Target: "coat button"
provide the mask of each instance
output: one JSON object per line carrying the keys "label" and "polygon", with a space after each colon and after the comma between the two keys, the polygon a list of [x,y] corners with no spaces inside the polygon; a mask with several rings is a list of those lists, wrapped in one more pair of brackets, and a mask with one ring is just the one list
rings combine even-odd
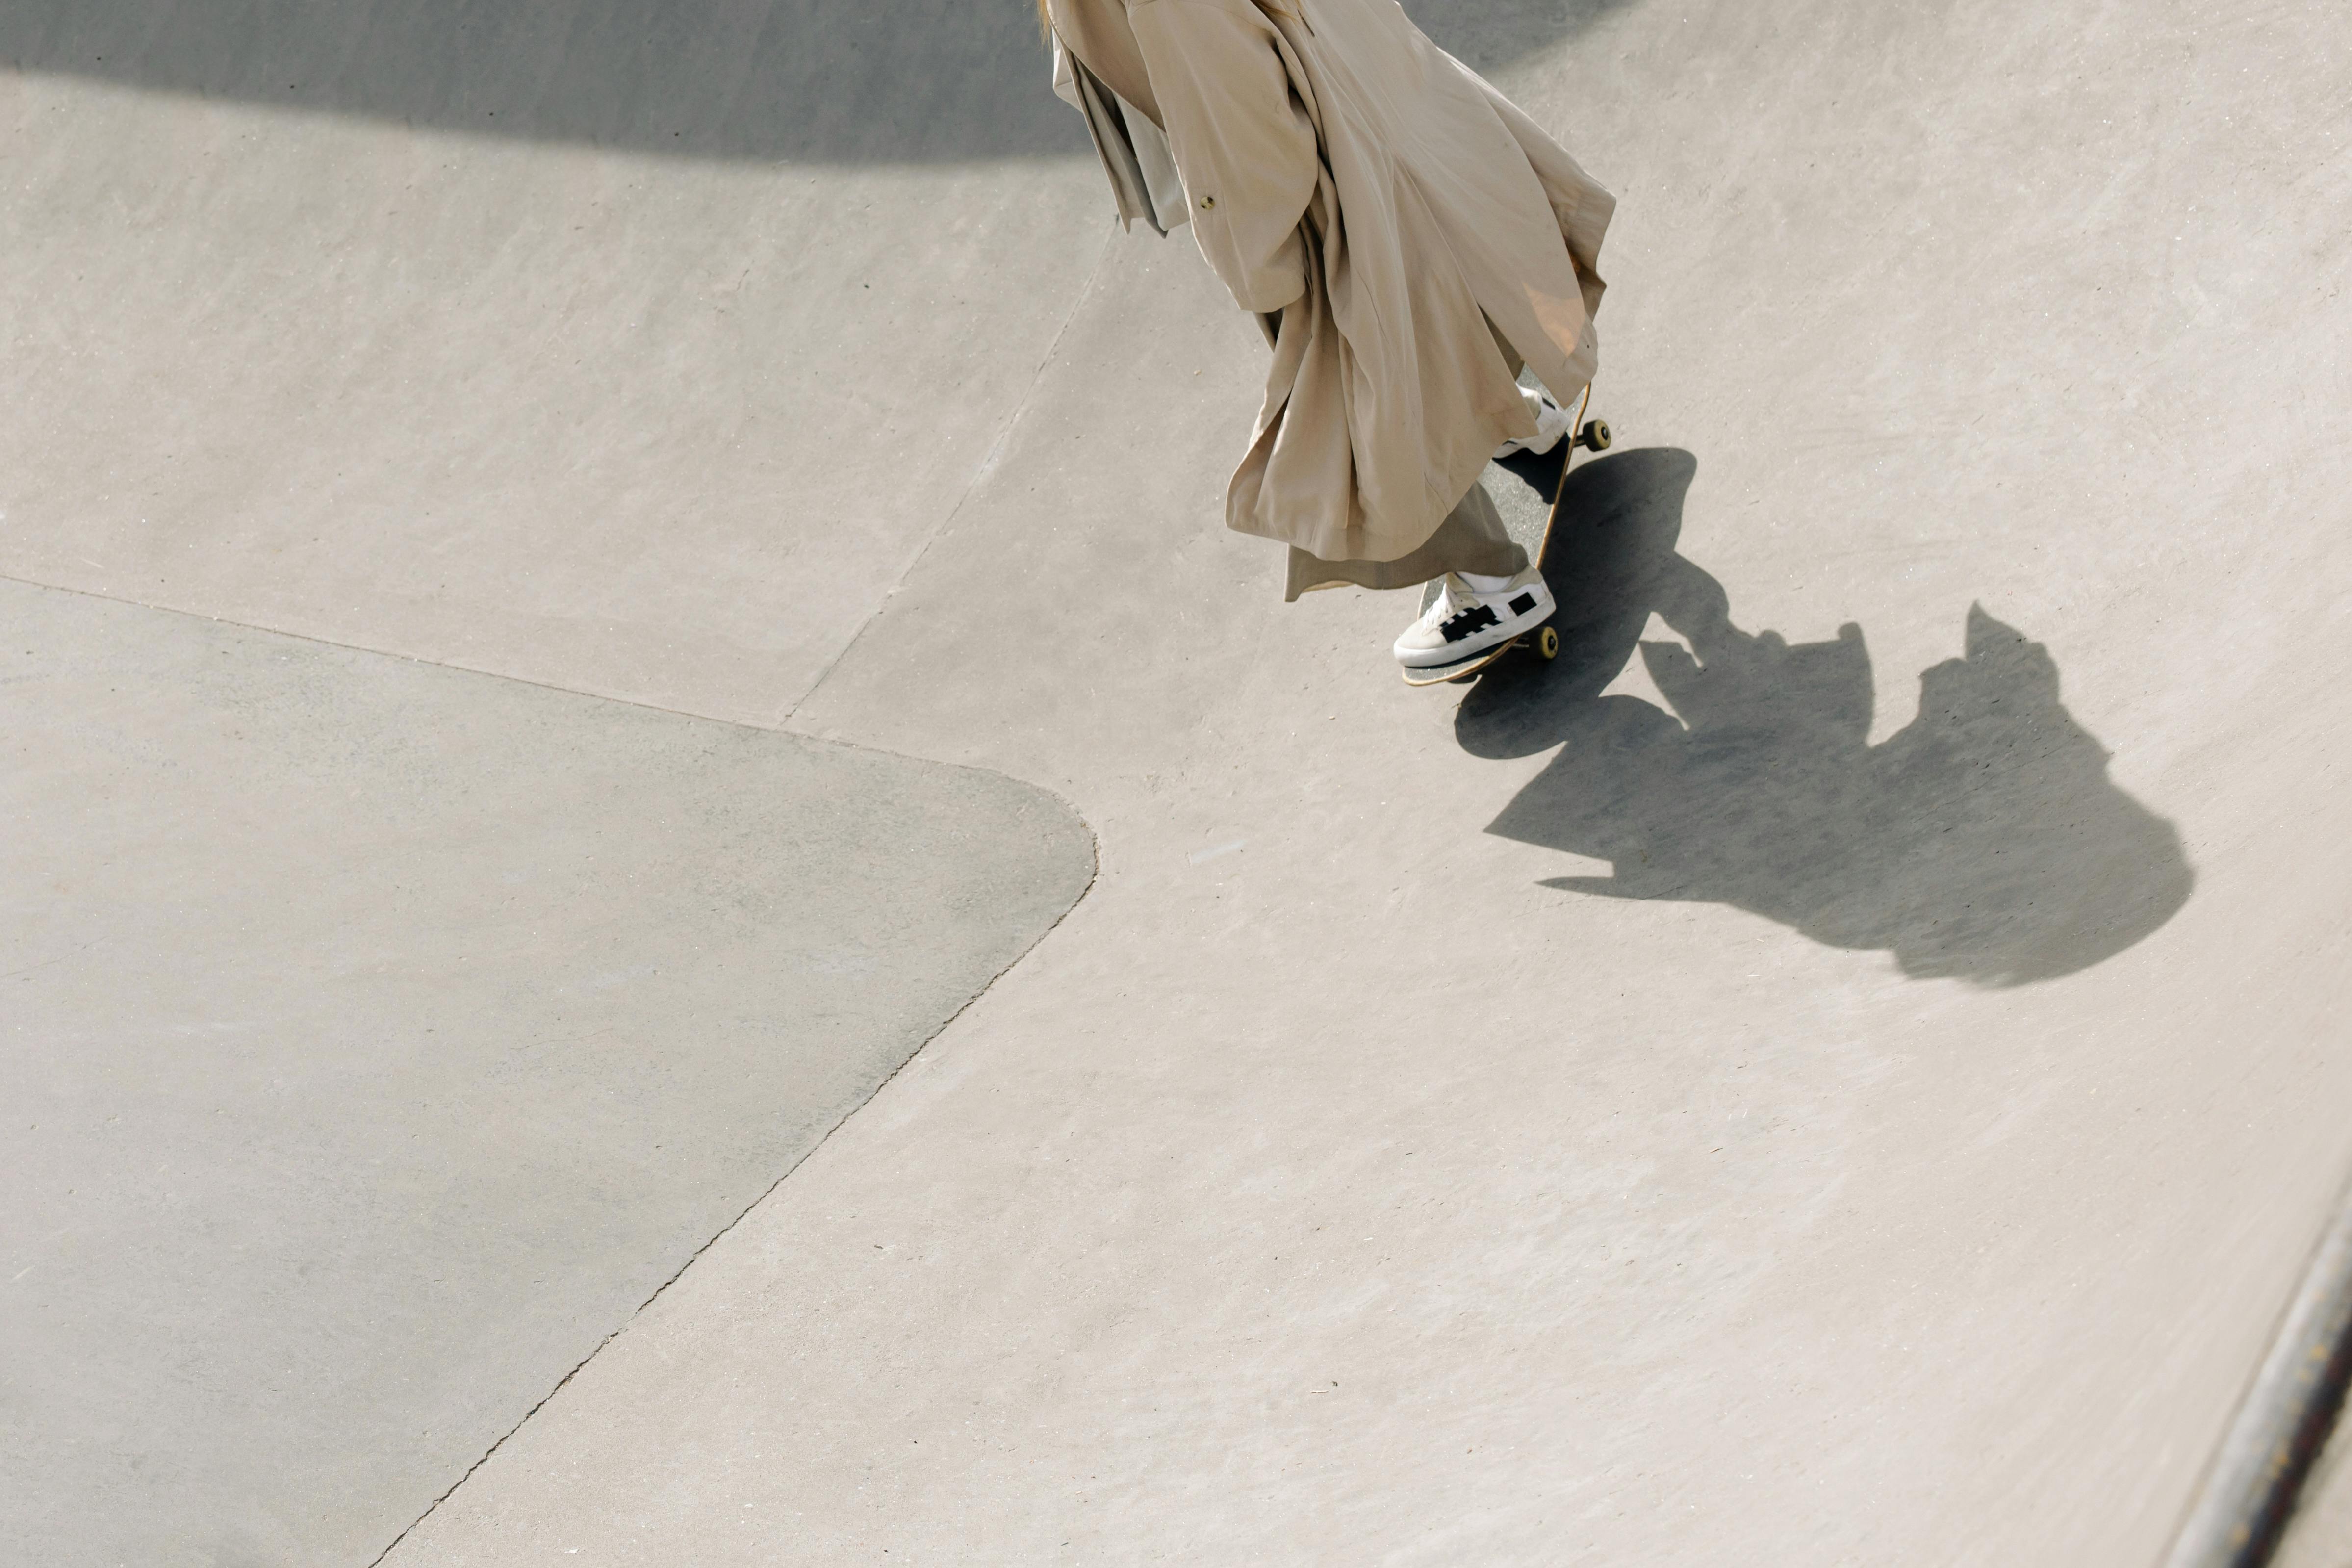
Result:
{"label": "coat button", "polygon": [[1216,205],[1216,198],[1213,195],[1203,195],[1200,200],[1200,206],[1204,210],[1213,210]]}

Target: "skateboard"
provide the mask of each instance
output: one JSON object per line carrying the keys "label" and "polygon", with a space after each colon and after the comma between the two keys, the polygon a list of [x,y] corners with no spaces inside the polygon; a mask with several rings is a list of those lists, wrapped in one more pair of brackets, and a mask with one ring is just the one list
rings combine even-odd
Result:
{"label": "skateboard", "polygon": [[[1606,421],[1585,418],[1591,401],[1591,387],[1587,385],[1567,435],[1544,454],[1518,452],[1490,464],[1483,479],[1510,536],[1526,549],[1529,561],[1541,569],[1559,524],[1567,473],[1573,452],[1580,447],[1597,453],[1611,447],[1612,437]],[[1454,663],[1402,671],[1405,683],[1416,687],[1469,680],[1524,645],[1545,661],[1556,657],[1560,644],[1559,632],[1549,619],[1537,626]],[[1420,607],[1424,614],[1440,592],[1441,580],[1426,584]]]}

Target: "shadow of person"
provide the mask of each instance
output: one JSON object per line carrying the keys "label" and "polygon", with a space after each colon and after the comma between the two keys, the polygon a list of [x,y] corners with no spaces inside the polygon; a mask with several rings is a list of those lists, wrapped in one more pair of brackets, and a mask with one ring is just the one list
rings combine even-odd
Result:
{"label": "shadow of person", "polygon": [[[0,62],[12,71],[80,76],[142,89],[304,112],[336,113],[495,138],[580,143],[667,157],[841,165],[967,163],[984,159],[1087,157],[1085,124],[1050,92],[1048,61],[1032,0],[670,0],[660,5],[612,5],[608,0],[361,0],[329,5],[253,0],[13,0],[0,7]],[[1582,31],[1636,0],[1415,0],[1411,8],[1432,35],[1483,69],[1495,69]]]}
{"label": "shadow of person", "polygon": [[[1601,458],[1578,470],[1568,500],[1579,529],[1549,563],[1566,630],[1559,661],[1481,680],[1456,713],[1457,739],[1478,756],[1525,755],[1557,744],[1559,753],[1488,826],[1496,835],[1611,862],[1612,875],[1553,878],[1545,886],[1617,898],[1714,901],[1748,910],[1837,948],[1887,950],[1905,974],[2005,986],[2056,978],[2105,960],[2157,930],[2187,901],[2194,878],[2176,830],[2112,783],[2106,751],[2064,709],[2049,652],[1976,605],[1968,612],[1964,653],[1923,673],[1918,716],[1879,745],[1869,744],[1874,676],[1859,626],[1809,645],[1737,626],[1722,584],[1675,552],[1683,497],[1696,466],[1686,453],[1652,449]],[[1601,694],[1636,650],[1671,712],[1637,697]],[[1653,614],[1683,640],[1641,641]]]}

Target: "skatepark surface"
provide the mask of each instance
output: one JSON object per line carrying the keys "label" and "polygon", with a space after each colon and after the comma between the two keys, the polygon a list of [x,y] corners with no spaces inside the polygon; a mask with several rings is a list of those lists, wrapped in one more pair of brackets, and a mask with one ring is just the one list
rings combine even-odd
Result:
{"label": "skatepark surface", "polygon": [[[1026,1],[683,0],[650,21],[584,0],[27,0],[1,11],[0,778],[0,1556],[42,1565],[372,1565],[1173,1563],[2153,1564],[2162,1554],[2352,1166],[2352,812],[2343,789],[2352,659],[2351,35],[2330,6],[1414,0],[1415,18],[1549,125],[1617,195],[1596,402],[1618,442],[1570,479],[1590,531],[1562,659],[1533,678],[1409,690],[1387,655],[1410,595],[1280,595],[1281,552],[1222,527],[1223,487],[1255,414],[1265,351],[1189,240],[1119,233],[1079,119],[1053,100]],[[2332,1455],[2280,1561],[2316,1568],[2352,1557],[2352,1463]]]}

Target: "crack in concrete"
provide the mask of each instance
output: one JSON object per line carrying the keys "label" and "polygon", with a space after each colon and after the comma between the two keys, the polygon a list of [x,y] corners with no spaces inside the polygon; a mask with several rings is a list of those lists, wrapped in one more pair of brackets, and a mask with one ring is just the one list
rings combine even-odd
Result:
{"label": "crack in concrete", "polygon": [[1034,368],[1029,384],[1009,415],[967,485],[936,527],[925,535],[866,621],[824,666],[796,700],[773,722],[778,730],[784,730],[802,708],[815,695],[887,611],[888,602],[919,565],[935,543],[948,532],[975,493],[997,468],[1015,430],[1024,418],[1070,325],[1078,318],[1097,285],[1118,231],[1114,223],[1106,226],[1101,247],[1068,310]]}

